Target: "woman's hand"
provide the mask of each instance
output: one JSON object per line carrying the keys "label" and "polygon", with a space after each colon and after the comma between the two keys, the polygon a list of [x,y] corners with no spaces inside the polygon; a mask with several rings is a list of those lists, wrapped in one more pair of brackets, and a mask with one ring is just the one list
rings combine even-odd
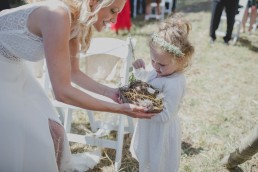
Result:
{"label": "woman's hand", "polygon": [[120,103],[119,98],[119,92],[118,88],[113,88],[107,87],[104,92],[104,96],[105,96],[111,99],[115,102]]}
{"label": "woman's hand", "polygon": [[136,69],[142,68],[145,69],[145,62],[141,59],[137,59],[137,60],[133,62],[133,67]]}
{"label": "woman's hand", "polygon": [[149,119],[153,116],[157,114],[153,113],[147,113],[147,109],[143,107],[137,106],[132,104],[124,103],[126,104],[121,104],[122,108],[122,113],[128,116],[135,118],[142,118]]}

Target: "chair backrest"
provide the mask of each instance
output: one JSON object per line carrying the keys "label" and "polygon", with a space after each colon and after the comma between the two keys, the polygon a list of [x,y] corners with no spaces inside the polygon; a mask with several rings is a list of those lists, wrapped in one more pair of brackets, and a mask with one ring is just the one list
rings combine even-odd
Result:
{"label": "chair backrest", "polygon": [[100,37],[102,38],[93,38],[91,42],[90,46],[86,54],[81,54],[80,57],[85,60],[85,70],[86,74],[94,79],[94,80],[102,82],[107,81],[113,81],[119,78],[122,85],[127,84],[129,76],[129,68],[132,62],[131,56],[132,50],[128,40],[126,41],[114,38]]}

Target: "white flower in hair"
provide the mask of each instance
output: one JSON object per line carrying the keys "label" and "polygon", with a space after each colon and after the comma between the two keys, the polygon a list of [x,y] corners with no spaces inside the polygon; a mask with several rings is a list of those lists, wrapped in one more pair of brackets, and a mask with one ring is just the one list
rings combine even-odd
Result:
{"label": "white flower in hair", "polygon": [[178,47],[174,45],[169,43],[162,38],[161,39],[157,33],[153,33],[151,37],[153,42],[161,47],[165,50],[176,55],[177,57],[181,57],[184,56],[184,52],[183,54],[182,52]]}

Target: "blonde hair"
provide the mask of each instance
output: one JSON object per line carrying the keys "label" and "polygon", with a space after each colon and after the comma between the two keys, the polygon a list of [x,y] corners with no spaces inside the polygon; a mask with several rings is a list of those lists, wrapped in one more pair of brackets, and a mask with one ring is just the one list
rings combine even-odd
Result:
{"label": "blonde hair", "polygon": [[[177,71],[183,71],[189,66],[190,66],[192,56],[194,52],[194,48],[188,39],[188,36],[191,29],[191,24],[187,21],[182,19],[179,14],[169,17],[163,21],[162,20],[158,26],[158,30],[154,33],[156,38],[157,36],[159,39],[158,41],[162,39],[161,43],[157,43],[157,41],[158,40],[153,39],[153,34],[150,38],[148,42],[150,47],[163,52],[171,54],[172,61],[177,63],[178,67]],[[176,48],[182,55],[180,55],[174,51],[170,51],[171,47],[174,49]],[[164,42],[165,42],[168,47],[164,47]]]}
{"label": "blonde hair", "polygon": [[[92,26],[97,20],[97,14],[101,8],[107,7],[108,6],[112,4],[115,0],[98,0],[98,4],[94,11],[91,11],[89,4],[89,0],[58,0],[60,1],[67,5],[71,13],[71,22],[76,24],[76,28],[72,28],[76,30],[78,29],[79,31],[77,36],[81,45],[81,50],[82,52],[86,52],[88,50],[93,32],[93,26]],[[43,1],[47,1],[45,0],[25,0],[25,2],[30,3]]]}

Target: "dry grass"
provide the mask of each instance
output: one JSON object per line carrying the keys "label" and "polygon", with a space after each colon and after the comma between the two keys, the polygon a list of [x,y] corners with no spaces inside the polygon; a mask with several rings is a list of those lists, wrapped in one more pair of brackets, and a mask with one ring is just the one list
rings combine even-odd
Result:
{"label": "dry grass", "polygon": [[[209,45],[209,38],[208,34],[210,18],[210,1],[194,0],[196,1],[182,1],[179,7],[186,19],[190,20],[193,27],[190,38],[196,49],[191,69],[186,73],[187,83],[187,92],[182,106],[180,112],[181,121],[183,130],[182,152],[180,172],[227,172],[220,164],[220,159],[225,155],[231,152],[239,145],[242,138],[257,124],[258,118],[258,41],[258,30],[253,35],[242,34],[240,39],[235,46],[231,45],[227,46],[223,44],[222,38],[218,38],[217,42],[212,46]],[[136,57],[148,60],[149,55],[146,43],[146,36],[150,34],[156,26],[156,21],[146,22],[143,21],[143,16],[139,16],[133,21],[134,25],[131,31],[131,35],[137,39]],[[138,171],[138,163],[132,158],[128,149],[130,142],[130,137],[125,136],[125,140],[121,170],[127,172],[134,172]],[[111,150],[105,150],[101,162],[92,170],[88,170],[93,172],[100,171],[112,171],[111,167],[113,162],[115,153]],[[244,172],[258,172],[258,155],[240,166]],[[96,36],[116,36],[114,32],[107,31],[103,33],[97,33]],[[126,31],[122,31],[118,37],[124,39],[128,36]],[[82,125],[86,128],[87,122]],[[82,121],[87,119],[79,119]]]}

